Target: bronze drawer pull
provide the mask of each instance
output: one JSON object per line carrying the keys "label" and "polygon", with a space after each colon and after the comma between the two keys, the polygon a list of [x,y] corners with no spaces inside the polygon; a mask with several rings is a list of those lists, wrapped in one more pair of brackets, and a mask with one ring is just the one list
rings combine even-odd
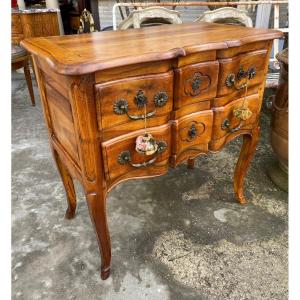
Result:
{"label": "bronze drawer pull", "polygon": [[157,143],[158,147],[156,152],[156,156],[149,160],[142,163],[136,163],[136,164],[131,162],[131,154],[129,150],[124,151],[120,153],[118,159],[118,163],[122,165],[129,164],[133,167],[136,168],[143,168],[153,164],[156,160],[159,154],[160,154],[165,151],[167,147],[167,143],[164,141],[160,141]]}
{"label": "bronze drawer pull", "polygon": [[194,139],[196,137],[197,133],[197,129],[195,125],[196,124],[192,124],[188,132],[188,135],[190,139]]}
{"label": "bronze drawer pull", "polygon": [[[145,115],[144,114],[140,115],[131,115],[127,113],[129,112],[126,112],[126,113],[131,120],[143,120],[145,119]],[[146,114],[146,118],[154,116],[156,114],[156,110],[153,111]]]}
{"label": "bronze drawer pull", "polygon": [[230,128],[230,122],[227,118],[221,125],[221,129],[223,130],[227,130],[231,133],[233,133],[241,129],[242,125],[242,121],[240,122],[238,126],[234,128]]}
{"label": "bronze drawer pull", "polygon": [[138,91],[135,97],[134,96],[134,100],[138,108],[141,108],[147,105],[147,98],[142,90],[138,90]]}
{"label": "bronze drawer pull", "polygon": [[247,83],[242,84],[238,86],[237,83],[237,81],[239,81],[243,79],[244,78],[246,78],[250,80],[254,78],[256,75],[256,69],[255,67],[251,67],[246,71],[244,71],[242,65],[236,75],[232,73],[228,75],[225,81],[226,86],[229,87],[233,87],[238,91],[243,89],[247,87]]}
{"label": "bronze drawer pull", "polygon": [[[114,109],[115,114],[119,115],[126,114],[132,120],[143,120],[145,119],[145,115],[144,114],[140,115],[132,115],[128,113],[128,104],[127,100],[123,99],[118,99],[114,104],[113,111]],[[156,110],[153,111],[146,114],[146,117],[151,117],[155,115],[156,114]]]}
{"label": "bronze drawer pull", "polygon": [[194,93],[195,92],[199,89],[201,85],[201,81],[199,73],[196,73],[194,78],[191,84],[192,85],[192,89]]}
{"label": "bronze drawer pull", "polygon": [[[128,113],[129,108],[128,101],[125,99],[119,99],[114,103],[113,108],[113,110],[115,114],[120,115],[127,114],[128,117],[132,120],[143,120],[150,117],[154,116],[156,114],[156,110],[154,110],[146,114],[136,115],[132,115]],[[162,107],[166,104],[168,100],[168,96],[166,92],[162,91],[158,91],[154,96],[154,101],[155,107]],[[145,107],[147,104],[147,98],[144,94],[142,90],[139,90],[136,95],[134,99],[135,105],[139,108]]]}
{"label": "bronze drawer pull", "polygon": [[168,99],[168,97],[167,93],[163,91],[160,91],[154,95],[154,102],[156,107],[163,107],[166,103]]}

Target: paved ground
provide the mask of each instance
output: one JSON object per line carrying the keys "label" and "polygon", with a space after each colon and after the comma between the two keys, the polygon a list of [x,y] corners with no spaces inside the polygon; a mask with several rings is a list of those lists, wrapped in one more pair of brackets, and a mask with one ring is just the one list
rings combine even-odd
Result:
{"label": "paved ground", "polygon": [[198,159],[194,171],[187,170],[185,165],[172,169],[164,176],[153,179],[126,182],[119,185],[109,194],[108,213],[113,253],[111,277],[106,281],[100,281],[99,270],[100,264],[97,245],[81,186],[76,185],[79,203],[76,218],[70,221],[63,219],[66,206],[64,191],[50,154],[38,93],[36,88],[37,107],[31,107],[25,82],[20,75],[14,74],[12,85],[12,250],[12,299],[42,299],[64,300],[71,299],[89,300],[100,299],[163,299],[218,299],[249,299],[280,300],[287,299],[287,265],[288,213],[287,194],[276,188],[266,175],[266,167],[275,161],[268,140],[269,116],[262,114],[262,137],[246,181],[246,194],[250,200],[246,207],[235,203],[232,187],[233,168],[240,149],[240,140],[232,142],[220,153]]}

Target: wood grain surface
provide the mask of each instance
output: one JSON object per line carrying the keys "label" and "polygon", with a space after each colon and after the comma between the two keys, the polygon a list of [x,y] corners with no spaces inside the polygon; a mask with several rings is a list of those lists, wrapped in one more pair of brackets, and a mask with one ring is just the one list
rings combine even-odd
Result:
{"label": "wood grain surface", "polygon": [[73,75],[77,75],[131,64],[170,59],[212,49],[215,50],[241,46],[245,44],[254,42],[274,39],[282,36],[282,32],[274,30],[257,29],[228,25],[205,23],[185,23],[187,24],[166,25],[137,29],[118,31],[110,31],[88,34],[54,37],[27,39],[21,43],[29,51],[46,59],[51,68],[55,69],[59,73]]}

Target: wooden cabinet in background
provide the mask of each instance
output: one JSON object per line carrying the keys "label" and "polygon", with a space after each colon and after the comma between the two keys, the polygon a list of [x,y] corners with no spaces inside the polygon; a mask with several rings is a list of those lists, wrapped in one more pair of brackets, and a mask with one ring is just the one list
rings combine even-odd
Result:
{"label": "wooden cabinet in background", "polygon": [[50,11],[35,9],[25,11],[13,10],[11,16],[12,44],[19,44],[21,40],[26,39],[24,38],[38,37],[55,36],[60,35],[57,11]]}

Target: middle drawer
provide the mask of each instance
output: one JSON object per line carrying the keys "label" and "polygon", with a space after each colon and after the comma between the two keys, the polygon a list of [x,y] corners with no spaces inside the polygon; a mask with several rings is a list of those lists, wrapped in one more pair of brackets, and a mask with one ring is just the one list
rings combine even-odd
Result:
{"label": "middle drawer", "polygon": [[[126,123],[144,119],[145,107],[146,104],[146,114],[148,118],[165,115],[172,111],[173,105],[173,70],[165,73],[149,75],[141,77],[135,77],[127,79],[123,79],[96,85],[95,87],[96,93],[96,101],[98,124],[99,128],[106,129]],[[142,122],[140,128],[144,128]]]}

